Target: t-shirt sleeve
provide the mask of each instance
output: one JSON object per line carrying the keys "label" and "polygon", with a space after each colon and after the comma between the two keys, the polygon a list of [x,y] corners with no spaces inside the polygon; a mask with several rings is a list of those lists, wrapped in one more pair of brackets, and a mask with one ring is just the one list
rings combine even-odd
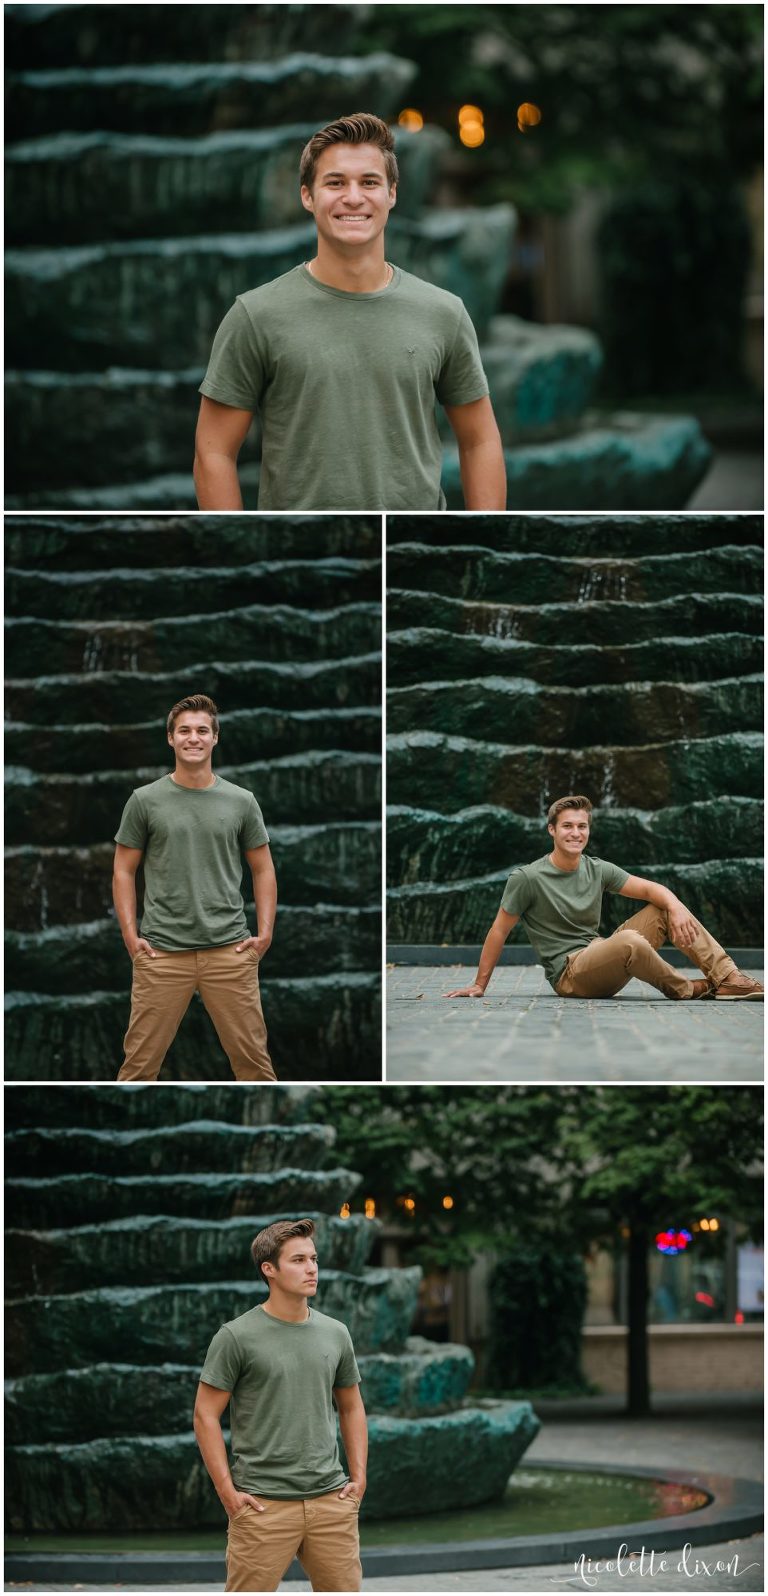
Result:
{"label": "t-shirt sleeve", "polygon": [[116,843],[131,848],[145,850],[148,837],[148,828],[145,809],[138,795],[134,790],[125,806],[119,827],[114,839]]}
{"label": "t-shirt sleeve", "polygon": [[457,327],[450,349],[442,366],[436,387],[436,397],[441,404],[450,406],[470,403],[488,395],[489,388],[481,360],[476,332],[466,309],[462,303]]}
{"label": "t-shirt sleeve", "polygon": [[269,842],[269,838],[260,807],[255,798],[251,795],[250,803],[246,812],[241,833],[241,843],[244,850],[257,848]]}
{"label": "t-shirt sleeve", "polygon": [[629,874],[618,866],[606,861],[601,861],[602,889],[605,892],[619,893],[629,878]]}
{"label": "t-shirt sleeve", "polygon": [[333,1382],[334,1387],[347,1387],[359,1384],[361,1378],[350,1336],[347,1332],[337,1366]]}
{"label": "t-shirt sleeve", "polygon": [[505,887],[500,906],[505,912],[511,915],[521,916],[530,905],[532,898],[532,890],[527,877],[521,868],[517,868],[511,872]]}
{"label": "t-shirt sleeve", "polygon": [[265,377],[264,359],[254,327],[243,305],[237,300],[225,316],[216,333],[206,374],[198,392],[212,399],[239,409],[256,410],[259,404]]}
{"label": "t-shirt sleeve", "polygon": [[237,1342],[231,1331],[223,1325],[212,1338],[200,1377],[202,1382],[224,1391],[234,1391],[241,1371],[241,1357]]}

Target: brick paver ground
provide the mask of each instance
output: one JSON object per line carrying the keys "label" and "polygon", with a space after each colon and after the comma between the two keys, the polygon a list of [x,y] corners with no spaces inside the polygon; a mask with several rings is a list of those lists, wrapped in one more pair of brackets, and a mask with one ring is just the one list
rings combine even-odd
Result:
{"label": "brick paver ground", "polygon": [[[540,967],[508,965],[497,968],[485,998],[447,1000],[442,994],[474,980],[475,966],[426,967],[407,965],[388,969],[387,1079],[392,1080],[455,1080],[523,1082],[531,1079],[656,1081],[700,1080],[750,1082],[763,1080],[763,1003],[702,1001],[680,1002],[666,1000],[652,988],[633,979],[617,998],[596,1000],[560,999],[553,994]],[[760,980],[762,972],[749,970]]]}

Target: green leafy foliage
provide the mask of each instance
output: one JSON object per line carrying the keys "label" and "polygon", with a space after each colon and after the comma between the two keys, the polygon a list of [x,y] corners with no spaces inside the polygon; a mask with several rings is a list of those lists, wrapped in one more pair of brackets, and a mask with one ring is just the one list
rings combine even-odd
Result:
{"label": "green leafy foliage", "polygon": [[587,1294],[586,1270],[582,1256],[555,1246],[538,1246],[523,1242],[509,1249],[497,1264],[490,1281],[491,1322],[486,1378],[492,1388],[505,1391],[511,1388],[587,1390],[580,1368],[581,1337]]}

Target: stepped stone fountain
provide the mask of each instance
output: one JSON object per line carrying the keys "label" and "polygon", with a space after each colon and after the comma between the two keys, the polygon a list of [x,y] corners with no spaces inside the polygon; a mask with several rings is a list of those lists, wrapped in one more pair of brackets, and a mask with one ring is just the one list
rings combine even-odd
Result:
{"label": "stepped stone fountain", "polygon": [[371,1455],[366,1513],[373,1517],[421,1514],[478,1504],[502,1495],[508,1478],[540,1426],[528,1402],[473,1401],[466,1395],[474,1363],[468,1348],[409,1337],[421,1271],[366,1267],[378,1224],[361,1216],[333,1217],[360,1187],[360,1176],[333,1163],[333,1130],[312,1123],[312,1089],[178,1086],[11,1088],[6,1092],[7,1260],[9,1303],[7,1323],[7,1526],[15,1532],[140,1531],[223,1526],[222,1512],[199,1457],[190,1424],[195,1391],[207,1345],[220,1324],[266,1299],[248,1253],[255,1232],[276,1218],[313,1215],[322,1267],[318,1308],[347,1324],[355,1342],[370,1421]]}
{"label": "stepped stone fountain", "polygon": [[[415,77],[414,64],[388,55],[365,53],[367,6],[186,5],[141,7],[128,18],[120,6],[6,6],[8,251],[7,256],[8,507],[194,509],[190,462],[199,386],[217,324],[237,294],[273,278],[307,258],[315,233],[298,201],[297,164],[302,144],[322,122],[363,107],[394,118]],[[429,126],[417,134],[397,131],[402,183],[387,237],[390,257],[405,268],[462,296],[475,322],[507,453],[511,505],[517,508],[675,508],[683,506],[707,468],[710,450],[691,419],[617,415],[606,425],[587,414],[603,358],[596,338],[584,329],[534,326],[498,312],[514,236],[516,214],[508,204],[462,210],[429,208],[449,135]],[[462,506],[456,451],[446,430],[444,485],[450,505]],[[257,436],[240,457],[247,508],[256,504]]]}
{"label": "stepped stone fountain", "polygon": [[[275,938],[261,971],[263,1003],[277,1075],[287,1079],[380,1078],[380,534],[378,519],[297,517],[130,517],[121,521],[33,516],[6,519],[7,708],[6,869],[6,1079],[114,1080],[129,1009],[130,968],[111,904],[112,839],[130,791],[170,768],[164,728],[168,709],[181,696],[202,691],[214,696],[223,717],[216,766],[223,775],[254,792],[265,815],[278,877],[280,903]],[[164,1067],[163,1079],[230,1079],[229,1067],[200,1001],[194,998]],[[251,878],[243,894],[253,926]]]}
{"label": "stepped stone fountain", "polygon": [[[497,910],[508,871],[547,852],[546,811],[553,798],[574,791],[588,794],[597,808],[590,849],[641,875],[667,883],[727,946],[762,946],[762,529],[759,517],[498,518],[388,518],[388,814],[389,936],[398,944],[480,943]],[[606,895],[602,924],[613,930],[628,913],[626,901]],[[528,941],[518,925],[509,943]]]}

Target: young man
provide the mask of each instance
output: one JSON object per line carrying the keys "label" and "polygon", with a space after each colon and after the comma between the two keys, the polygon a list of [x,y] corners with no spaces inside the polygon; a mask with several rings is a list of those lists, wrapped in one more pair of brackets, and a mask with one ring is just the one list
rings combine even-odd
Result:
{"label": "young man", "polygon": [[[588,797],[570,796],[554,801],[548,812],[548,831],[553,840],[552,853],[511,871],[498,914],[485,940],[474,985],[447,993],[448,997],[478,997],[484,994],[507,937],[520,918],[544,967],[546,977],[559,997],[603,998],[615,995],[634,977],[653,985],[669,999],[763,1000],[763,986],[743,972],[670,890],[585,853],[593,809]],[[629,918],[608,938],[598,936],[604,891],[652,905]],[[660,957],[657,950],[667,941],[676,944],[702,973],[703,979],[691,980]]]}
{"label": "young man", "polygon": [[[226,1591],[274,1591],[296,1555],[316,1591],[359,1591],[361,1584],[357,1514],[366,1488],[367,1434],[365,1413],[359,1390],[359,1373],[349,1332],[343,1324],[308,1307],[318,1288],[318,1265],[312,1220],[278,1220],[257,1235],[250,1251],[269,1289],[269,1300],[222,1326],[211,1341],[203,1368],[194,1411],[194,1429],[203,1459],[228,1517]],[[230,1400],[233,1465],[230,1472],[220,1421]],[[336,1403],[349,1474],[341,1467],[332,1402]]]}
{"label": "young man", "polygon": [[[126,804],[115,840],[113,898],[125,945],[133,963],[131,1013],[118,1080],[156,1080],[165,1056],[195,991],[199,992],[238,1080],[276,1080],[269,1054],[259,991],[258,964],[271,943],[276,910],[276,879],[261,810],[251,793],[212,772],[212,754],[219,735],[218,711],[212,698],[195,694],[174,704],[167,719],[167,739],[175,758],[174,771],[134,791]],[[257,919],[257,936],[249,936],[241,891],[243,855],[251,871]],[[141,932],[137,929],[136,872],[143,861],[145,891]]]}
{"label": "young man", "polygon": [[300,161],[301,200],[317,224],[317,252],[311,260],[265,285],[240,295],[218,329],[201,393],[194,471],[199,507],[208,511],[242,509],[236,459],[257,410],[263,427],[259,510],[435,510],[446,506],[440,487],[441,447],[435,419],[435,399],[443,405],[458,442],[465,507],[474,511],[506,508],[504,456],[473,327],[460,299],[386,262],[383,233],[396,197],[398,174],[392,131],[378,117],[361,112],[330,124],[312,136]]}

